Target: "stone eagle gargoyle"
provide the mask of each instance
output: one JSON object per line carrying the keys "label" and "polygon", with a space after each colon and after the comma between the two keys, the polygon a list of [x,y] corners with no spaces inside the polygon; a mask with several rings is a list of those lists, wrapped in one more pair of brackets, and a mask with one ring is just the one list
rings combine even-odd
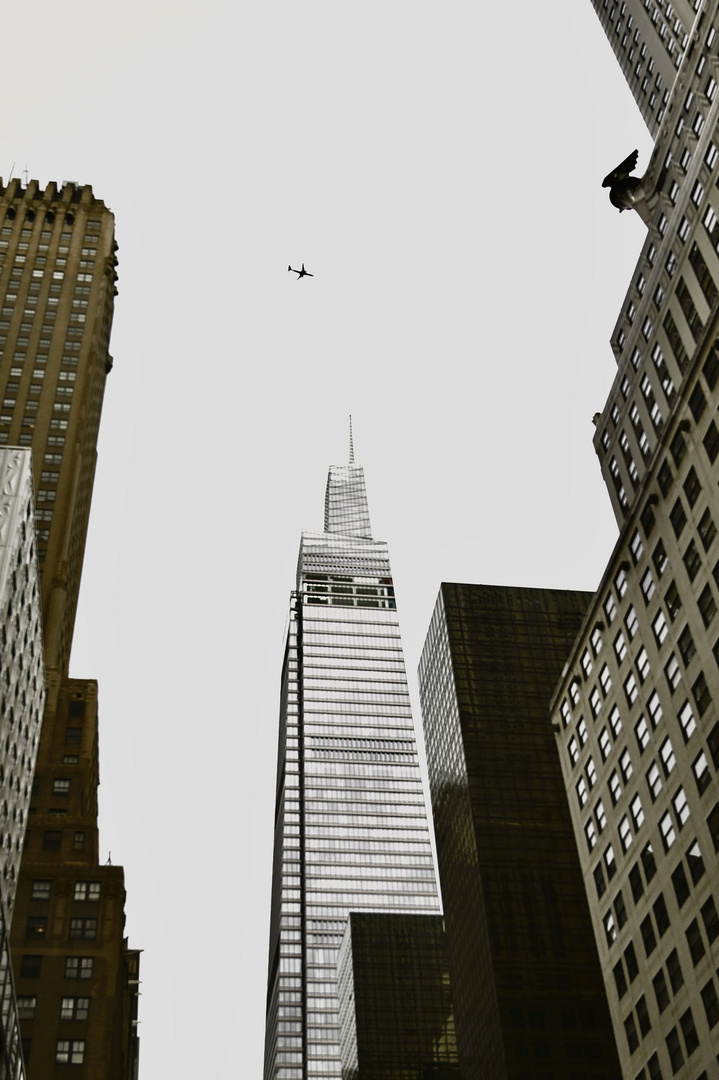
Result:
{"label": "stone eagle gargoyle", "polygon": [[612,204],[621,212],[626,209],[634,209],[647,225],[651,224],[652,212],[656,202],[656,195],[648,173],[641,177],[630,175],[636,167],[638,159],[638,150],[635,150],[604,178],[601,186],[610,188],[609,198]]}

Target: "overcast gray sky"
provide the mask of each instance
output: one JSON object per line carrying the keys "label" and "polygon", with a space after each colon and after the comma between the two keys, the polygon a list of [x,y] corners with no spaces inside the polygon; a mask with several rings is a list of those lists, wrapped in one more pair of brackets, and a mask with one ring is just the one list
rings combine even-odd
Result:
{"label": "overcast gray sky", "polygon": [[[390,544],[411,685],[440,580],[594,589],[617,535],[593,450],[591,416],[604,404],[615,370],[608,340],[645,233],[638,217],[612,209],[600,179],[636,146],[645,166],[651,143],[588,0],[501,4],[301,0],[123,0],[39,1],[6,9],[0,51],[5,88],[0,174],[89,182],[116,214],[120,279],[90,532],[71,674],[100,679],[101,847],[126,869],[130,944],[142,948],[141,1078],[261,1077],[279,678],[283,632],[301,528],[321,528],[327,465],[347,460],[347,414],[354,415],[356,458],[365,465],[374,533]],[[298,282],[285,267],[304,263],[316,276]]]}

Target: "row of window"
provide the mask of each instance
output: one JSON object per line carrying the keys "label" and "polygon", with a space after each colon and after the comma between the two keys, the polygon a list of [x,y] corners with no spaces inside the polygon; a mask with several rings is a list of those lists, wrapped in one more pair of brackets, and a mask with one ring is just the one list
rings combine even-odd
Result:
{"label": "row of window", "polygon": [[[73,898],[76,901],[99,901],[101,890],[101,883],[97,881],[79,881],[75,883]],[[31,895],[31,900],[49,900],[51,893],[51,880],[37,879],[33,883]]]}
{"label": "row of window", "polygon": [[[97,936],[98,924],[98,918],[71,918],[68,937],[72,939],[94,940]],[[42,939],[46,937],[48,920],[47,916],[29,916],[26,925],[25,939]]]}
{"label": "row of window", "polygon": [[[78,1020],[83,1021],[88,1019],[90,1003],[89,997],[62,997],[60,1009],[60,1019],[65,1020]],[[37,1003],[37,996],[29,996],[18,996],[17,1001],[18,1016],[20,1020],[30,1020],[34,1019]]]}
{"label": "row of window", "polygon": [[[67,956],[65,962],[65,978],[72,979],[91,979],[93,975],[94,957],[82,956]],[[21,956],[20,974],[21,978],[41,978],[43,955],[25,954]]]}

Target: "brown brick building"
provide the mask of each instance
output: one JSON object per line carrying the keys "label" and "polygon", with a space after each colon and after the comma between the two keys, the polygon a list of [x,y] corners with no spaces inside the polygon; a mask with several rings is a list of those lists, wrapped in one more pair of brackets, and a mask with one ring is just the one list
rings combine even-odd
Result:
{"label": "brown brick building", "polygon": [[73,1064],[73,1076],[105,1080],[130,1080],[137,1075],[137,998],[139,954],[128,949],[124,934],[124,878],[122,868],[98,864],[97,786],[99,773],[97,687],[93,681],[69,679],[69,663],[96,461],[96,445],[105,386],[113,362],[108,351],[116,282],[113,214],[86,186],[49,184],[44,190],[33,180],[24,188],[17,179],[0,188],[0,445],[32,448],[47,690],[47,698],[11,934],[11,944],[28,1080],[44,1080],[65,1075],[65,1065]]}

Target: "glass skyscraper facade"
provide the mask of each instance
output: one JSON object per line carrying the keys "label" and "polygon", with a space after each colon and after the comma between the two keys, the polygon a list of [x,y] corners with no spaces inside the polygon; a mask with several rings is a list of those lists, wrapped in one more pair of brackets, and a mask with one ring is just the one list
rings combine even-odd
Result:
{"label": "glass skyscraper facade", "polygon": [[302,533],[295,591],[292,595],[282,680],[266,1033],[265,1080],[301,1080],[317,1076],[337,1080],[341,1077],[337,957],[350,910],[433,914],[439,911],[431,848],[387,545],[372,538],[362,466],[351,464],[330,467],[326,493],[324,531]]}

